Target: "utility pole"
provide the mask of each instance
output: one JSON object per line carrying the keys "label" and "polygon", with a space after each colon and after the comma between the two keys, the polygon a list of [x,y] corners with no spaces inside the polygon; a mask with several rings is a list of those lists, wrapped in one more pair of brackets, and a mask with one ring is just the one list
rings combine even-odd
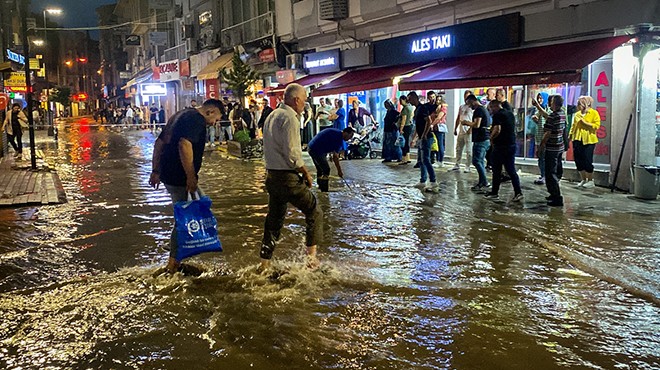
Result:
{"label": "utility pole", "polygon": [[28,1],[21,1],[20,9],[22,29],[22,37],[24,60],[26,87],[27,91],[26,93],[28,114],[27,115],[29,127],[30,152],[31,156],[31,166],[32,170],[36,170],[36,155],[35,146],[34,127],[34,123],[32,111],[33,107],[33,98],[32,87],[30,78],[29,53],[29,47],[27,31],[27,23]]}

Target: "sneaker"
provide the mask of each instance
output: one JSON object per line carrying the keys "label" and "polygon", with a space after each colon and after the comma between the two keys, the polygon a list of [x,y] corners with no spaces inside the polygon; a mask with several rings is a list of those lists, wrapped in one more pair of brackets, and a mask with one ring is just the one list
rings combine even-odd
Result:
{"label": "sneaker", "polygon": [[544,185],[545,183],[545,178],[543,177],[539,177],[538,179],[534,180],[534,184],[537,185]]}
{"label": "sneaker", "polygon": [[581,182],[576,185],[576,187],[581,188],[583,187],[586,182],[587,181],[583,180]]}
{"label": "sneaker", "polygon": [[458,171],[460,170],[460,166],[459,165],[455,165],[450,171]]}
{"label": "sneaker", "polygon": [[471,169],[470,167],[466,167],[463,172],[466,173],[471,173]]}
{"label": "sneaker", "polygon": [[436,162],[432,164],[433,169],[434,168],[439,168],[443,166],[438,162]]}
{"label": "sneaker", "polygon": [[484,185],[480,184],[478,184],[471,187],[471,190],[479,192],[481,192],[485,191],[492,185],[488,184]]}
{"label": "sneaker", "polygon": [[419,189],[425,189],[427,185],[426,186],[426,182],[420,182],[417,184],[413,186]]}
{"label": "sneaker", "polygon": [[417,162],[414,166],[414,168],[420,168],[421,167],[421,163],[419,162]]}
{"label": "sneaker", "polygon": [[431,182],[429,186],[428,186],[423,189],[427,192],[438,193],[439,191],[439,187],[437,183],[435,182]]}
{"label": "sneaker", "polygon": [[595,187],[595,185],[593,181],[594,180],[589,180],[591,181],[586,181],[582,186],[582,188],[591,188]]}
{"label": "sneaker", "polygon": [[488,199],[495,200],[499,199],[499,195],[495,193],[491,192],[487,192],[489,193],[485,194],[485,198]]}
{"label": "sneaker", "polygon": [[524,195],[521,193],[517,193],[519,194],[515,194],[511,201],[515,202],[519,202],[523,200],[524,199]]}

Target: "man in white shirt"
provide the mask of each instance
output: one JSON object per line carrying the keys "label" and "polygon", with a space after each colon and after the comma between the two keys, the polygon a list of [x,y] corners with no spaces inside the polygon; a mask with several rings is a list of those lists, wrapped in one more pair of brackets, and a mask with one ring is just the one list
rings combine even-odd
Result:
{"label": "man in white shirt", "polygon": [[[456,171],[460,170],[460,163],[462,159],[463,151],[465,148],[466,156],[465,171],[463,172],[470,173],[471,157],[471,128],[472,127],[460,124],[464,121],[471,122],[473,110],[468,104],[464,104],[459,109],[459,113],[456,119],[455,126],[454,135],[457,136],[456,147],[456,162],[454,167],[452,170]],[[464,101],[473,92],[467,89],[464,93]]]}
{"label": "man in white shirt", "polygon": [[284,102],[268,116],[263,129],[263,144],[265,163],[267,171],[266,188],[269,194],[268,214],[265,221],[264,235],[260,252],[261,262],[260,271],[264,270],[269,266],[276,243],[280,236],[280,231],[283,226],[289,202],[304,213],[306,218],[306,242],[308,261],[308,266],[315,267],[319,264],[316,258],[317,243],[322,233],[322,213],[315,196],[311,191],[312,183],[312,178],[305,166],[302,156],[300,133],[301,114],[304,110],[307,97],[307,91],[300,84],[289,84],[284,93]]}

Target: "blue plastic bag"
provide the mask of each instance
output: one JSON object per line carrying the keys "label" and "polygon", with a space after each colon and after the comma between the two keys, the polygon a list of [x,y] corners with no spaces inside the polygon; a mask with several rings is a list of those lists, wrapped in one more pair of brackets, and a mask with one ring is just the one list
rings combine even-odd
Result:
{"label": "blue plastic bag", "polygon": [[217,221],[211,211],[211,199],[206,196],[199,197],[194,201],[190,195],[188,201],[177,202],[174,206],[174,214],[177,231],[177,248],[175,257],[177,261],[202,253],[211,252],[222,252],[222,247],[217,232]]}
{"label": "blue plastic bag", "polygon": [[398,136],[394,144],[395,146],[399,147],[403,147],[405,144],[405,139],[403,135],[399,135],[401,136]]}

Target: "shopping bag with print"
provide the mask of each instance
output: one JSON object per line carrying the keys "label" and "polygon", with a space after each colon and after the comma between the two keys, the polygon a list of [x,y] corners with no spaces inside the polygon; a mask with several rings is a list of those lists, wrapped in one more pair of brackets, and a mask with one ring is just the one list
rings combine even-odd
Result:
{"label": "shopping bag with print", "polygon": [[177,248],[175,257],[177,261],[202,253],[211,252],[222,252],[222,247],[217,232],[217,221],[211,211],[211,199],[205,195],[200,197],[197,192],[194,200],[189,193],[187,201],[177,202],[174,206],[174,210],[175,222],[177,230]]}

